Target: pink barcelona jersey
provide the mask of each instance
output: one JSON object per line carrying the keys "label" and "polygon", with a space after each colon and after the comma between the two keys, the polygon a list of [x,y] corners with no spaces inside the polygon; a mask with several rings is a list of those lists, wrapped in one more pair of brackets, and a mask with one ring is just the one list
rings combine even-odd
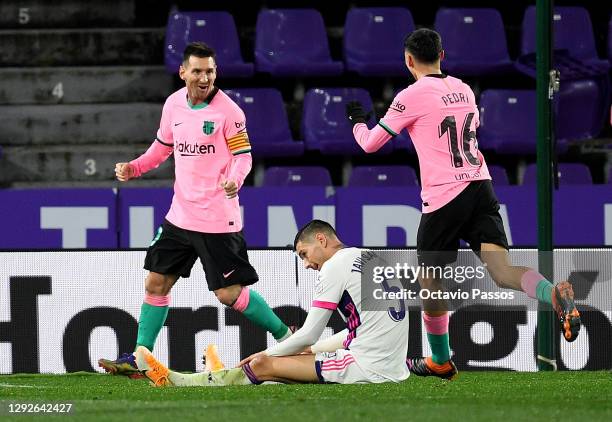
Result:
{"label": "pink barcelona jersey", "polygon": [[236,232],[242,230],[242,220],[238,197],[227,199],[221,183],[234,177],[236,162],[243,158],[248,158],[241,167],[242,174],[235,180],[240,186],[251,168],[250,144],[246,129],[245,115],[238,105],[223,92],[215,88],[216,92],[206,102],[193,106],[187,101],[187,88],[182,88],[169,96],[163,108],[160,127],[157,133],[157,138],[150,150],[164,148],[163,157],[152,160],[147,157],[148,152],[130,163],[136,167],[137,176],[156,166],[170,155],[174,153],[175,171],[174,196],[166,219],[173,224],[184,229],[201,232],[214,233]]}
{"label": "pink barcelona jersey", "polygon": [[397,94],[385,115],[370,132],[364,124],[355,125],[354,133],[359,145],[384,142],[406,128],[413,142],[418,156],[421,176],[421,185],[422,211],[426,213],[434,211],[447,204],[466,188],[471,181],[491,179],[484,157],[478,149],[476,130],[479,124],[479,114],[474,94],[470,87],[459,79],[445,75],[426,75]]}

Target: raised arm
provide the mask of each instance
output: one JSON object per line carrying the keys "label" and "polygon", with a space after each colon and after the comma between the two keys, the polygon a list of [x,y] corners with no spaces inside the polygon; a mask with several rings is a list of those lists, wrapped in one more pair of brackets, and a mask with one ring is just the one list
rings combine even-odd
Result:
{"label": "raised arm", "polygon": [[353,125],[353,134],[357,142],[366,153],[372,153],[377,151],[392,138],[398,135],[401,130],[411,125],[414,121],[418,112],[418,107],[412,103],[408,106],[404,105],[410,96],[410,87],[397,95],[388,109],[385,115],[374,128],[369,129],[366,124],[368,116],[359,102],[353,101],[347,103],[346,108],[347,116]]}
{"label": "raised arm", "polygon": [[352,101],[346,104],[346,108],[347,116],[353,126],[353,134],[357,142],[366,153],[373,153],[380,149],[393,135],[379,125],[375,126],[372,130],[368,129],[366,123],[368,119],[368,115],[359,101]]}

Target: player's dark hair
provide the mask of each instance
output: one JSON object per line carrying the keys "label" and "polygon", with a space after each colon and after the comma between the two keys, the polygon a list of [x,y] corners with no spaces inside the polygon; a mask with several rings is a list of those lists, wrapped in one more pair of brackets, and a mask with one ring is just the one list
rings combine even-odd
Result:
{"label": "player's dark hair", "polygon": [[194,56],[200,58],[206,58],[211,57],[214,59],[216,54],[213,48],[202,42],[192,42],[187,45],[184,51],[183,56],[183,63],[188,62],[190,56]]}
{"label": "player's dark hair", "polygon": [[337,234],[334,228],[328,223],[324,221],[315,219],[308,223],[300,229],[296,235],[294,241],[293,246],[294,252],[296,249],[297,243],[307,238],[312,236],[316,233],[324,232],[327,235],[337,237]]}
{"label": "player's dark hair", "polygon": [[442,44],[440,35],[436,31],[426,28],[422,28],[414,31],[405,38],[404,43],[404,49],[414,56],[416,60],[424,64],[432,64],[438,61],[442,50]]}

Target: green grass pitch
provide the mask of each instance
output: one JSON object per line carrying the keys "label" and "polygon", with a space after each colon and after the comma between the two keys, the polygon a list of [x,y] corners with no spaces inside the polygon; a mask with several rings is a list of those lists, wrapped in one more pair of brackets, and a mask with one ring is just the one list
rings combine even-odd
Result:
{"label": "green grass pitch", "polygon": [[[521,373],[511,372],[462,372],[454,382],[445,382],[438,379],[413,377],[400,384],[360,385],[273,385],[206,388],[151,388],[147,381],[100,374],[80,373],[64,375],[14,375],[0,376],[0,420],[25,421],[29,416],[9,414],[9,403],[44,403],[73,402],[72,420],[141,421],[164,420],[178,421],[187,420],[223,421],[233,419],[263,422],[280,420],[294,422],[302,420],[331,421],[367,420],[372,421],[450,421],[454,420],[471,421],[557,420],[612,421],[612,371],[594,372]],[[47,414],[41,417],[64,418],[68,416]]]}

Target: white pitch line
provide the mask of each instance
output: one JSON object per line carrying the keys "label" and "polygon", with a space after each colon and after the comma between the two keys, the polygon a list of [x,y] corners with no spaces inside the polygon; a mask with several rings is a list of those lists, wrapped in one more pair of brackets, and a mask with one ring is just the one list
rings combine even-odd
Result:
{"label": "white pitch line", "polygon": [[50,388],[50,386],[44,386],[26,385],[16,384],[4,383],[0,383],[0,387],[19,388]]}

